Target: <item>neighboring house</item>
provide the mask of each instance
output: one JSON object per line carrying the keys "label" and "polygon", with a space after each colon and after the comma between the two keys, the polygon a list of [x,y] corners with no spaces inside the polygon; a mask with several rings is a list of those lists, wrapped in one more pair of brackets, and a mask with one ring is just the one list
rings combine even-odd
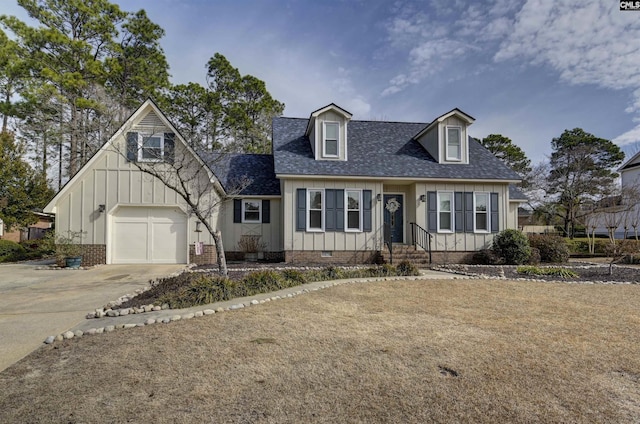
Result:
{"label": "neighboring house", "polygon": [[[422,228],[431,234],[434,260],[465,260],[473,252],[489,246],[496,232],[509,228],[517,228],[517,209],[526,199],[512,184],[519,182],[519,177],[468,134],[468,128],[475,119],[456,108],[428,123],[383,122],[351,120],[351,114],[333,103],[312,113],[309,118],[275,118],[273,122],[273,155],[228,155],[221,157],[213,153],[193,152],[154,103],[148,99],[62,189],[46,207],[44,211],[56,213],[56,229],[84,231],[85,257],[89,263],[212,263],[215,259],[213,242],[207,232],[198,232],[199,226],[177,194],[154,178],[142,173],[132,162],[142,161],[152,148],[170,163],[174,154],[194,155],[197,164],[210,171],[211,198],[233,194],[210,219],[215,228],[221,229],[226,252],[235,257],[242,236],[256,236],[264,245],[267,258],[300,263],[362,263],[374,261],[384,247],[383,235],[385,223],[395,244],[409,244],[414,232]],[[134,146],[134,154],[122,154],[127,141]],[[205,244],[202,251],[194,249],[197,242]]]}
{"label": "neighboring house", "polygon": [[31,212],[37,221],[33,224],[26,227],[16,227],[11,229],[11,231],[7,231],[2,220],[0,218],[0,239],[9,240],[17,242],[40,239],[46,234],[46,231],[53,227],[54,219],[54,215],[49,213]]}
{"label": "neighboring house", "polygon": [[598,208],[598,212],[587,218],[587,227],[591,227],[591,232],[595,226],[595,233],[601,235],[608,235],[612,230],[616,238],[621,238],[635,236],[636,232],[640,232],[640,152],[638,152],[623,164],[618,170],[621,182],[621,194],[617,196],[607,198],[602,201],[602,206]]}

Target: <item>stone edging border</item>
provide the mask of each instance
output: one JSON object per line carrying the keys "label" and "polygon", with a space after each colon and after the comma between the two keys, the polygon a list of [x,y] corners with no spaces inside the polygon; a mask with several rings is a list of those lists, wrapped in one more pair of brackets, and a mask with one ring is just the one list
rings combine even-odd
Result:
{"label": "stone edging border", "polygon": [[[154,280],[151,280],[149,285],[135,290],[133,294],[126,294],[115,300],[109,302],[103,307],[87,313],[85,319],[94,319],[106,317],[114,317],[138,314],[163,310],[170,309],[169,304],[155,305],[151,304],[140,307],[136,307],[120,309],[112,309],[130,300],[154,287],[160,279],[175,277],[187,272],[192,273],[202,273],[211,272],[211,269],[202,269],[194,270],[193,268],[197,266],[196,264],[189,264],[182,270]],[[260,271],[265,269],[279,271],[290,269],[297,270],[303,270],[322,269],[326,267],[321,266],[291,267],[284,266],[282,267],[274,267],[264,268],[254,267],[234,268],[229,270],[242,272],[253,271]],[[364,266],[346,266],[339,268],[348,269],[356,269],[367,268]]]}
{"label": "stone edging border", "polygon": [[[475,273],[453,268],[449,268],[445,266],[435,266],[431,269],[438,271],[464,276],[470,279],[489,279],[502,280],[525,281],[553,283],[570,284],[581,284],[592,285],[596,284],[605,285],[636,285],[640,283],[628,281],[601,281],[597,280],[591,281],[552,280],[520,277],[516,278],[506,277],[504,273],[503,265],[490,265],[490,267],[501,267],[501,276],[495,276],[479,273]],[[580,268],[591,268],[598,265],[579,265]],[[480,268],[484,265],[464,265],[468,267],[472,266]],[[565,266],[559,265],[560,268],[574,268]]]}
{"label": "stone edging border", "polygon": [[[181,315],[177,314],[167,318],[159,319],[149,318],[143,323],[125,323],[100,327],[92,328],[86,331],[79,330],[71,331],[70,330],[55,336],[49,336],[44,341],[45,344],[51,344],[57,341],[67,340],[75,338],[79,338],[88,335],[93,335],[107,333],[122,329],[128,329],[161,323],[166,324],[181,320],[186,320],[207,315],[237,310],[273,301],[295,297],[295,296],[345,284],[360,283],[366,283],[390,281],[416,281],[424,278],[421,276],[397,276],[395,277],[380,277],[325,281],[315,283],[320,285],[310,289],[304,288],[282,296],[278,295],[258,300],[254,299],[240,303],[234,304],[225,308],[220,307],[214,310],[210,308],[188,313]],[[467,279],[471,277],[461,277]]]}

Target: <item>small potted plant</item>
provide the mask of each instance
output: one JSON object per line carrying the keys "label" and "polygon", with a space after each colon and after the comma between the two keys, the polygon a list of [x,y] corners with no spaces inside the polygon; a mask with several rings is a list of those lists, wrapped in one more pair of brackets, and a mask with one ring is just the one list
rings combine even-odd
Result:
{"label": "small potted plant", "polygon": [[258,259],[258,253],[262,251],[266,247],[265,243],[260,241],[261,235],[242,235],[238,243],[239,248],[244,254],[245,260],[252,262],[256,262]]}
{"label": "small potted plant", "polygon": [[65,235],[61,234],[55,236],[55,252],[57,263],[61,266],[63,265],[69,268],[80,268],[82,261],[82,247],[81,242],[84,232],[76,231],[67,231]]}

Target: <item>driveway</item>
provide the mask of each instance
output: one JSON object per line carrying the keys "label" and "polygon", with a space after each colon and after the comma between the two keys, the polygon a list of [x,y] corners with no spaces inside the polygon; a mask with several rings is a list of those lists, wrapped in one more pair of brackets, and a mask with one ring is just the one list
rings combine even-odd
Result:
{"label": "driveway", "polygon": [[40,346],[47,336],[60,334],[84,321],[86,313],[148,284],[149,280],[168,275],[179,270],[184,269],[184,265],[105,265],[87,270],[35,270],[39,263],[26,263],[24,264],[0,265],[0,372],[19,360]]}

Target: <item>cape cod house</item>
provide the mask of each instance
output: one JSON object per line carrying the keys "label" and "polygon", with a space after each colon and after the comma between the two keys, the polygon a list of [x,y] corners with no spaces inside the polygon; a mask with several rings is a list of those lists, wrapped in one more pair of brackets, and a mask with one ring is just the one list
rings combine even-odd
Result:
{"label": "cape cod house", "polygon": [[[273,122],[273,150],[271,155],[234,154],[221,156],[208,152],[194,152],[152,101],[147,100],[46,206],[45,211],[56,214],[56,231],[82,231],[86,264],[105,263],[215,263],[213,241],[177,193],[157,178],[144,174],[136,165],[152,158],[173,164],[177,155],[193,158],[189,166],[205,168],[207,177],[198,183],[212,202],[229,197],[209,217],[212,226],[221,230],[226,253],[233,259],[244,237],[253,237],[261,243],[266,258],[298,263],[362,263],[374,261],[385,248],[385,239],[397,246],[418,243],[417,250],[431,248],[434,261],[465,260],[471,253],[489,246],[496,232],[509,228],[517,228],[517,210],[524,197],[514,186],[520,178],[467,133],[475,119],[457,108],[426,123],[364,121],[352,120],[351,113],[332,103],[311,113],[309,118],[275,118]],[[232,188],[238,181],[245,181],[237,191]]]}

